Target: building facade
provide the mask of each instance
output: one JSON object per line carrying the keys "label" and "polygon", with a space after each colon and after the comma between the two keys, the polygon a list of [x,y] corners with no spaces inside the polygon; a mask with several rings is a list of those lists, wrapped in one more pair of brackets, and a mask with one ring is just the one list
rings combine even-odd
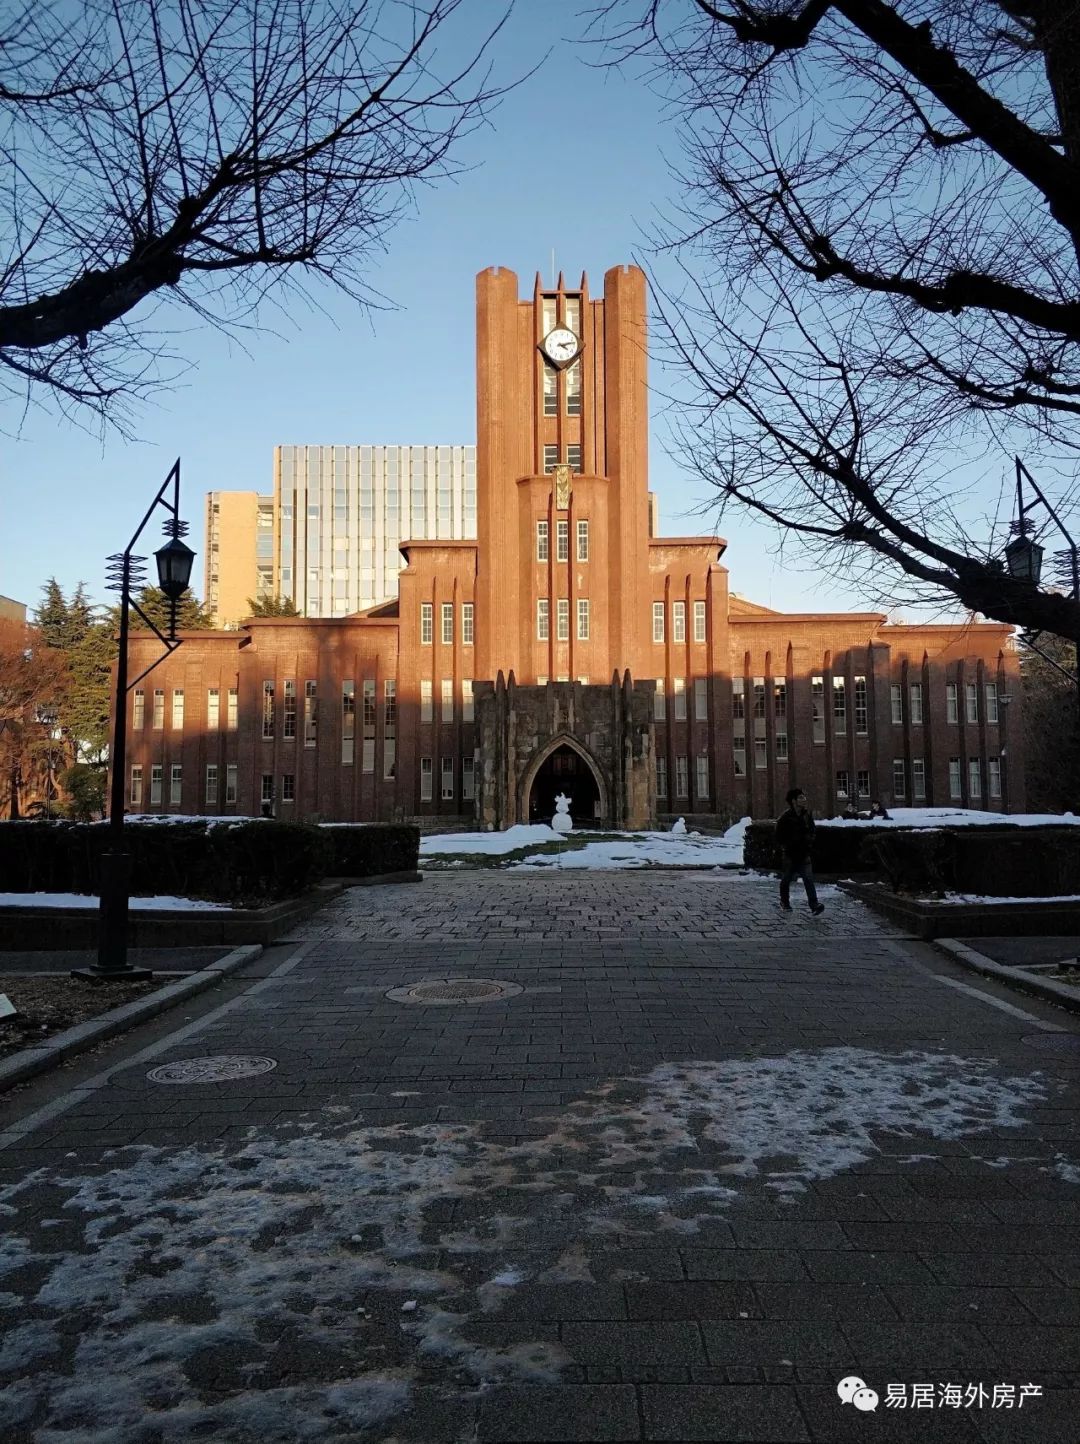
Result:
{"label": "building facade", "polygon": [[[1010,630],[998,624],[895,627],[878,613],[782,614],[730,594],[724,541],[716,537],[657,538],[647,480],[646,296],[643,273],[625,265],[607,272],[600,297],[560,281],[521,300],[514,273],[494,267],[477,277],[476,539],[407,536],[399,471],[400,572],[397,598],[345,616],[251,621],[234,633],[194,633],[131,695],[131,810],[256,814],[265,807],[296,820],[393,820],[496,828],[551,816],[558,791],[569,794],[576,819],[639,828],[680,813],[704,823],[777,813],[796,782],[826,816],[854,801],[1017,810],[1024,805],[1019,676]],[[334,487],[301,491],[293,457],[292,489],[293,565],[313,572],[310,539],[299,554],[299,507],[335,505]],[[136,636],[131,663],[137,673],[152,660],[151,643]],[[321,578],[327,573],[323,533],[319,534]]]}
{"label": "building facade", "polygon": [[204,598],[217,626],[233,629],[251,613],[250,600],[276,595],[274,571],[274,497],[253,492],[233,492],[213,491],[206,495],[204,572],[205,576]]}

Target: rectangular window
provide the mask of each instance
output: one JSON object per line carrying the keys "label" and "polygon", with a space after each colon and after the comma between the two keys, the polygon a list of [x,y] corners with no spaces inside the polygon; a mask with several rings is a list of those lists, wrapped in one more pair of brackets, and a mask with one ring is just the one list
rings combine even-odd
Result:
{"label": "rectangular window", "polygon": [[342,738],[341,761],[344,766],[354,764],[355,748],[355,682],[347,679],[342,685]]}
{"label": "rectangular window", "polygon": [[133,699],[132,726],[133,730],[140,730],[144,728],[145,718],[145,690],[138,689],[134,692]]}
{"label": "rectangular window", "polygon": [[745,732],[745,677],[732,677],[732,713],[736,732]]}
{"label": "rectangular window", "polygon": [[383,729],[384,751],[384,779],[394,778],[396,771],[396,680],[388,679],[384,683],[384,724]]}
{"label": "rectangular window", "polygon": [[150,806],[160,805],[162,801],[163,769],[162,765],[155,765],[151,767],[150,800]]}
{"label": "rectangular window", "polygon": [[677,601],[672,603],[672,623],[673,641],[677,643],[684,643],[686,639],[686,613],[685,602]]}
{"label": "rectangular window", "polygon": [[444,646],[449,646],[453,644],[454,624],[454,609],[452,603],[443,603],[441,607],[441,641]]}
{"label": "rectangular window", "polygon": [[775,734],[775,753],[777,761],[787,761],[789,756],[788,734],[784,731],[777,730]]}
{"label": "rectangular window", "polygon": [[569,520],[556,520],[556,561],[561,562],[567,562],[569,553]]}
{"label": "rectangular window", "polygon": [[317,719],[316,708],[317,686],[315,681],[310,680],[305,682],[304,719],[304,739],[305,747],[315,747],[317,742]]}
{"label": "rectangular window", "polygon": [[695,789],[696,797],[700,800],[707,800],[710,795],[708,757],[699,755],[695,759]]}
{"label": "rectangular window", "polygon": [[911,767],[912,779],[912,793],[914,801],[924,800],[926,796],[925,762],[923,758],[912,759]]}
{"label": "rectangular window", "polygon": [[845,799],[849,797],[849,774],[846,769],[836,770],[835,777],[835,792],[837,797]]}
{"label": "rectangular window", "polygon": [[170,789],[170,805],[179,806],[182,801],[182,766],[174,763],[171,768]]}
{"label": "rectangular window", "polygon": [[362,771],[366,773],[373,773],[375,769],[376,699],[375,692],[375,681],[366,679],[363,684],[362,703]]}
{"label": "rectangular window", "polygon": [[420,632],[420,640],[422,645],[430,645],[433,640],[433,604],[424,601],[421,605]]}
{"label": "rectangular window", "polygon": [[1000,798],[1002,794],[1001,789],[1001,762],[999,758],[990,757],[987,763],[988,768],[989,794],[990,798]]}
{"label": "rectangular window", "polygon": [[755,738],[754,743],[755,770],[763,770],[767,769],[767,741],[763,738]]}
{"label": "rectangular window", "polygon": [[688,776],[688,758],[684,755],[676,756],[676,798],[681,799],[687,799],[689,795]]}
{"label": "rectangular window", "polygon": [[736,777],[745,777],[747,773],[746,760],[745,737],[737,734],[734,739],[733,746],[734,773]]}
{"label": "rectangular window", "polygon": [[286,774],[282,774],[282,802],[295,802],[295,774]]}
{"label": "rectangular window", "polygon": [[475,756],[463,756],[462,761],[462,800],[471,801],[475,799]]}
{"label": "rectangular window", "polygon": [[140,806],[142,802],[143,784],[143,770],[141,766],[132,766],[131,771],[129,800],[132,806]]}
{"label": "rectangular window", "polygon": [[214,764],[207,764],[205,778],[205,804],[216,806],[218,802],[218,766]]}
{"label": "rectangular window", "polygon": [[949,794],[951,800],[958,800],[962,798],[961,774],[961,764],[959,758],[950,758],[949,763]]}
{"label": "rectangular window", "polygon": [[699,721],[707,720],[708,712],[707,694],[708,690],[707,678],[697,678],[694,682],[694,711],[695,719]]}
{"label": "rectangular window", "polygon": [[847,705],[846,682],[843,677],[833,677],[833,710],[834,730],[837,735],[844,735],[847,730]]}
{"label": "rectangular window", "polygon": [[538,598],[536,606],[536,616],[537,640],[548,642],[550,635],[550,606],[548,598]]}
{"label": "rectangular window", "polygon": [[978,759],[969,759],[968,766],[969,799],[981,799],[981,767]]}
{"label": "rectangular window", "polygon": [[545,444],[543,450],[543,464],[545,473],[551,473],[558,463],[558,444]]}
{"label": "rectangular window", "polygon": [[441,684],[441,720],[445,723],[452,723],[454,719],[454,688],[453,679],[443,678]]}
{"label": "rectangular window", "polygon": [[978,702],[978,686],[974,683],[966,683],[966,719],[968,723],[973,724],[977,723],[979,719]]}
{"label": "rectangular window", "polygon": [[890,692],[891,721],[893,725],[903,725],[903,691],[900,684],[891,684]]}
{"label": "rectangular window", "polygon": [[429,723],[433,721],[433,684],[431,679],[421,679],[420,686],[420,723]]}
{"label": "rectangular window", "polygon": [[295,739],[296,735],[297,713],[297,693],[295,680],[285,680],[284,685],[283,718],[283,738],[287,740]]}
{"label": "rectangular window", "polygon": [[906,771],[904,759],[893,759],[893,800],[905,799],[906,795]]}
{"label": "rectangular window", "polygon": [[555,367],[545,361],[543,365],[543,415],[548,416],[556,416],[558,412],[558,372]]}
{"label": "rectangular window", "polygon": [[[765,678],[756,676],[753,680],[753,692],[752,715],[755,720],[764,723],[767,708]],[[764,726],[760,727],[755,726],[755,735],[764,733]]]}
{"label": "rectangular window", "polygon": [[557,599],[557,624],[556,641],[568,641],[570,629],[569,614],[569,599]]}
{"label": "rectangular window", "polygon": [[655,681],[654,704],[654,721],[666,721],[666,700],[664,679],[659,678]]}
{"label": "rectangular window", "polygon": [[824,685],[824,679],[820,676],[811,677],[812,719],[812,739],[815,744],[823,744],[825,740]]}
{"label": "rectangular window", "polygon": [[581,360],[577,359],[566,371],[566,410],[568,416],[580,416],[582,403],[582,371]]}
{"label": "rectangular window", "polygon": [[567,463],[575,474],[580,474],[582,467],[582,448],[580,444],[572,444],[567,446],[566,451],[566,455]]}
{"label": "rectangular window", "polygon": [[431,801],[433,796],[433,765],[431,757],[420,757],[420,801]]}
{"label": "rectangular window", "polygon": [[462,645],[474,645],[474,603],[462,603]]}
{"label": "rectangular window", "polygon": [[237,764],[227,764],[226,769],[226,794],[225,799],[226,803],[231,803],[235,804],[237,800],[237,777],[238,769]]}
{"label": "rectangular window", "polygon": [[706,605],[704,601],[694,601],[694,643],[702,643],[706,642]]}
{"label": "rectangular window", "polygon": [[673,681],[674,720],[686,720],[687,714],[687,707],[685,679],[677,676]]}
{"label": "rectangular window", "polygon": [[667,767],[667,759],[662,756],[656,756],[656,795],[658,799],[666,799],[668,790]]}
{"label": "rectangular window", "polygon": [[536,522],[536,562],[546,563],[549,559],[549,524],[547,520],[542,520]]}
{"label": "rectangular window", "polygon": [[462,722],[467,723],[474,722],[475,718],[473,684],[473,680],[465,677],[462,681]]}
{"label": "rectangular window", "polygon": [[164,726],[164,702],[165,696],[164,689],[155,689],[153,695],[152,726],[153,730],[162,730]]}
{"label": "rectangular window", "polygon": [[588,599],[579,599],[577,603],[577,640],[582,641],[589,640],[590,634],[590,603]]}
{"label": "rectangular window", "polygon": [[773,687],[774,701],[774,717],[777,724],[777,730],[780,730],[780,724],[783,723],[783,730],[786,730],[787,708],[787,692],[786,681],[774,681]]}
{"label": "rectangular window", "polygon": [[997,687],[996,683],[988,683],[985,687],[986,713],[986,720],[988,724],[999,724],[999,703]]}
{"label": "rectangular window", "polygon": [[948,723],[954,724],[958,723],[958,690],[956,682],[946,683],[946,719]]}
{"label": "rectangular window", "polygon": [[665,610],[663,602],[654,602],[652,610],[653,621],[652,628],[653,643],[663,643],[665,639]]}
{"label": "rectangular window", "polygon": [[868,770],[858,770],[856,774],[857,788],[859,797],[868,797],[870,794],[870,774]]}
{"label": "rectangular window", "polygon": [[444,756],[441,760],[441,800],[452,800],[454,796],[454,763],[453,758]]}
{"label": "rectangular window", "polygon": [[238,688],[233,687],[228,689],[227,702],[227,731],[236,731],[238,727]]}
{"label": "rectangular window", "polygon": [[589,520],[578,520],[576,527],[576,556],[577,562],[582,563],[589,562]]}
{"label": "rectangular window", "polygon": [[272,808],[274,802],[275,796],[274,778],[273,774],[261,774],[261,803]]}
{"label": "rectangular window", "polygon": [[220,690],[216,688],[210,688],[207,694],[207,730],[217,732],[220,726]]}
{"label": "rectangular window", "polygon": [[909,718],[911,725],[921,725],[923,721],[923,689],[921,683],[914,683],[909,685]]}
{"label": "rectangular window", "polygon": [[272,739],[275,733],[274,682],[266,679],[263,684],[262,739]]}
{"label": "rectangular window", "polygon": [[854,680],[854,705],[855,731],[857,735],[866,735],[868,730],[868,706],[867,683],[866,678],[857,676]]}

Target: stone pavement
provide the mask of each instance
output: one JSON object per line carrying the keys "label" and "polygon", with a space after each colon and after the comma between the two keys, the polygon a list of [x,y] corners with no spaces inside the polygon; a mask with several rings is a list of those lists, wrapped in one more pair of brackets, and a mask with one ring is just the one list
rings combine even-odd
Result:
{"label": "stone pavement", "polygon": [[[103,1075],[41,1108],[31,1086],[10,1104],[0,1145],[2,1364],[11,1383],[0,1400],[4,1444],[172,1444],[176,1441],[630,1441],[1071,1441],[1080,1437],[1080,1055],[1075,1018],[962,973],[927,946],[903,939],[830,887],[823,919],[776,911],[774,885],[718,874],[549,872],[442,873],[419,886],[352,889],[298,929],[283,965],[232,1000],[139,1053],[117,1049]],[[517,985],[499,1001],[420,1005],[392,1001],[386,990],[447,976]],[[220,1082],[152,1083],[147,1071],[164,1063],[220,1055],[273,1059],[271,1070]],[[836,1383],[857,1374],[880,1398],[872,1413],[839,1402]]]}
{"label": "stone pavement", "polygon": [[[50,974],[67,975],[75,968],[85,967],[97,962],[97,950],[58,949],[54,950],[0,950],[0,975],[7,976]],[[157,973],[187,974],[206,968],[232,951],[231,944],[183,948],[132,948],[128,950],[128,961],[133,967],[150,969]]]}

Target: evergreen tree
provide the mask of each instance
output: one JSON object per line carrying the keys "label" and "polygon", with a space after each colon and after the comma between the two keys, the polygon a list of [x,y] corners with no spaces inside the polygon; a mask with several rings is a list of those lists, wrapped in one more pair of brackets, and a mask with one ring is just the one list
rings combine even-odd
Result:
{"label": "evergreen tree", "polygon": [[82,640],[68,653],[71,676],[71,687],[63,718],[64,726],[77,741],[78,750],[87,761],[100,764],[109,744],[109,724],[113,686],[112,670],[117,653],[116,636],[111,618],[91,622]]}
{"label": "evergreen tree", "polygon": [[[1076,681],[1060,672],[1043,657],[1026,648],[1021,655],[1021,678],[1023,694],[1026,792],[1028,810],[1036,812],[1080,811],[1080,728]],[[1039,640],[1039,647],[1060,666],[1075,675],[1076,665],[1076,646],[1062,639],[1044,635]]]}
{"label": "evergreen tree", "polygon": [[68,645],[69,620],[70,610],[62,589],[55,577],[50,577],[42,588],[43,598],[42,602],[35,612],[35,620],[44,644],[49,647],[62,649]]}
{"label": "evergreen tree", "polygon": [[[188,587],[178,601],[176,613],[176,631],[214,629],[214,617]],[[171,603],[159,587],[151,586],[143,589],[136,600],[140,609],[164,634],[168,635],[171,613]],[[130,625],[132,629],[145,629],[142,619],[133,610],[130,614]],[[119,625],[118,607],[113,612],[115,626]]]}
{"label": "evergreen tree", "polygon": [[299,617],[300,613],[292,599],[277,595],[258,598],[247,598],[251,617]]}

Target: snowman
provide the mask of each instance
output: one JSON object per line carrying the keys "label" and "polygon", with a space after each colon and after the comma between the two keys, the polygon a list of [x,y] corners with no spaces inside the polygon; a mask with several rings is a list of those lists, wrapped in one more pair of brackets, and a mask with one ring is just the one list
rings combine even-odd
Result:
{"label": "snowman", "polygon": [[573,823],[569,811],[571,798],[561,793],[555,799],[556,813],[551,822],[552,829],[560,834],[567,834],[572,831]]}
{"label": "snowman", "polygon": [[680,816],[673,825],[671,829],[671,834],[681,836],[686,835],[687,830],[684,818]]}

